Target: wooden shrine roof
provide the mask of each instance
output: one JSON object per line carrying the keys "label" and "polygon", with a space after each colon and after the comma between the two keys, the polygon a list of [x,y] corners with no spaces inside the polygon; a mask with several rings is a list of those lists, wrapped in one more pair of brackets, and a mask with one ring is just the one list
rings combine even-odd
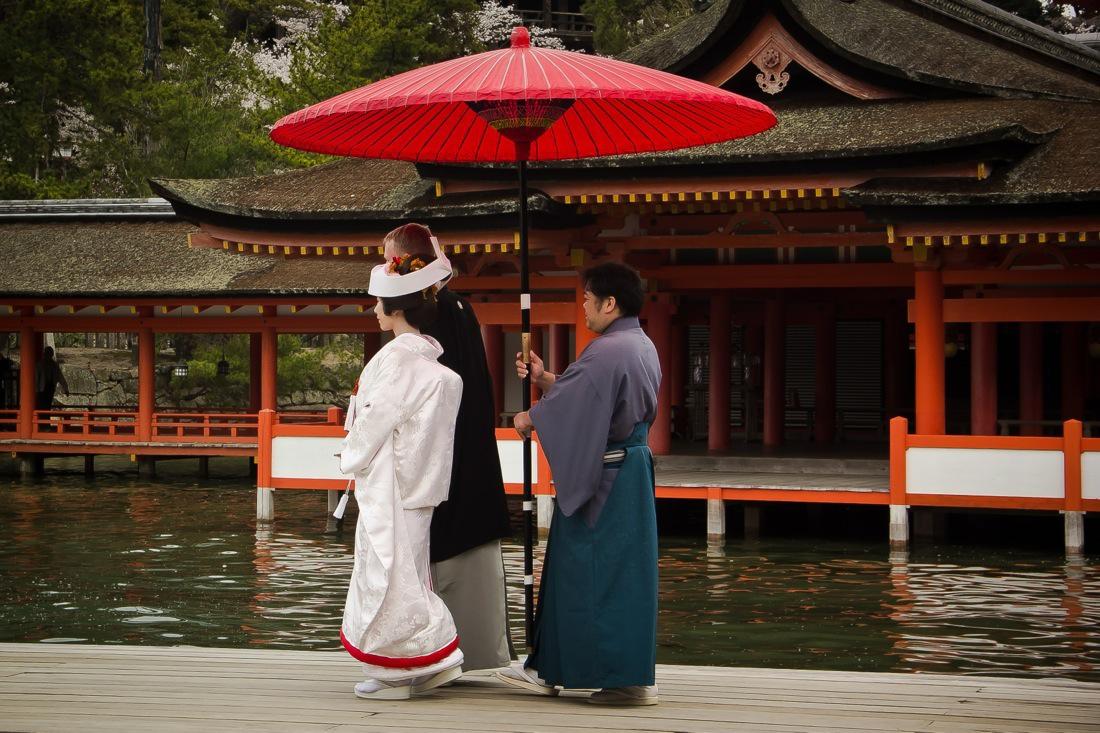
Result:
{"label": "wooden shrine roof", "polygon": [[[412,219],[490,217],[504,214],[515,215],[516,207],[515,194],[508,190],[450,194],[440,197],[435,195],[435,179],[423,177],[415,165],[396,160],[338,159],[309,168],[271,175],[224,179],[155,179],[150,182],[155,191],[180,207],[182,216],[189,219],[187,208],[245,218],[281,220],[308,219],[314,221],[355,221],[370,220],[377,223],[371,228],[385,229]],[[536,191],[529,197],[528,208],[535,215],[546,213],[568,218],[571,211]]]}
{"label": "wooden shrine roof", "polygon": [[[859,164],[862,158],[872,168],[885,157],[925,161],[929,155],[954,156],[986,146],[1016,146],[1019,158],[992,166],[993,176],[984,180],[928,180],[914,183],[924,197],[940,190],[956,203],[1036,203],[1100,199],[1100,168],[1091,164],[1100,151],[1100,104],[1017,99],[970,98],[930,100],[901,100],[776,108],[779,124],[758,136],[670,153],[532,164],[531,210],[564,220],[567,209],[537,192],[538,180],[550,176],[597,175],[608,180],[639,175],[641,169],[669,169],[668,175],[708,175],[703,166],[713,166],[710,173],[729,175],[738,168],[758,172],[761,163]],[[516,208],[512,191],[435,196],[433,174],[458,179],[476,167],[433,168],[389,161],[344,159],[306,169],[276,175],[233,179],[154,181],[154,187],[189,218],[202,219],[210,213],[270,221],[401,220],[512,214]],[[906,181],[876,182],[857,188],[877,204],[887,204],[890,191],[898,191],[899,203],[914,203]],[[512,170],[501,167],[496,174],[511,182]]]}
{"label": "wooden shrine roof", "polygon": [[[842,60],[898,80],[947,89],[1011,97],[1037,97],[1100,100],[1100,53],[978,0],[774,0],[764,5],[787,15],[822,48]],[[722,41],[742,16],[751,17],[753,2],[744,0],[717,0],[706,10],[620,55],[621,60],[698,77],[709,53],[720,53],[730,43]]]}
{"label": "wooden shrine roof", "polygon": [[371,262],[364,260],[308,259],[232,256],[220,250],[188,248],[187,235],[198,230],[192,225],[176,220],[151,222],[119,221],[55,221],[0,223],[0,296],[33,297],[196,297],[213,296],[366,294]]}

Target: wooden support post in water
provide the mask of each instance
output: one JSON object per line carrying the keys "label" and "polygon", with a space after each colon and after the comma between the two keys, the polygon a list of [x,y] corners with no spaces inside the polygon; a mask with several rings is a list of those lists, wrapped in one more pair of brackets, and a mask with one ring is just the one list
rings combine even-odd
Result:
{"label": "wooden support post in water", "polygon": [[743,510],[743,533],[744,539],[753,541],[758,540],[760,536],[761,518],[761,508],[757,505],[753,505],[745,504]]}
{"label": "wooden support post in water", "polygon": [[142,478],[156,478],[156,468],[155,459],[150,456],[143,456],[138,458],[138,475]]}
{"label": "wooden support post in water", "polygon": [[95,456],[91,454],[84,456],[84,474],[86,478],[94,478],[94,466]]}
{"label": "wooden support post in water", "polygon": [[946,519],[943,513],[938,509],[930,507],[912,511],[912,528],[914,537],[927,540],[940,541],[945,540],[946,530]]}
{"label": "wooden support post in water", "polygon": [[707,539],[708,543],[724,544],[726,531],[725,505],[720,493],[712,491],[708,496],[707,503]]}
{"label": "wooden support post in water", "polygon": [[199,477],[205,479],[209,478],[210,470],[210,456],[200,456],[198,460],[199,462]]}
{"label": "wooden support post in water", "polygon": [[327,508],[325,533],[332,533],[338,532],[343,522],[343,519],[338,519],[332,515],[338,506],[343,491],[338,490],[325,490]]}
{"label": "wooden support post in water", "polygon": [[25,481],[41,476],[44,472],[43,467],[43,459],[36,456],[21,456],[19,459],[19,468],[20,478]]}

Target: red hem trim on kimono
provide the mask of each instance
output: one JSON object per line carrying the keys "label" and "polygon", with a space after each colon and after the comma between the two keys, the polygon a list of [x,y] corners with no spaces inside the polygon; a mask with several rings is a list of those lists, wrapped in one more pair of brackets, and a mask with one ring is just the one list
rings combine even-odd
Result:
{"label": "red hem trim on kimono", "polygon": [[410,657],[389,657],[363,652],[350,643],[341,629],[340,634],[341,641],[347,652],[362,663],[389,668],[401,668],[426,666],[441,661],[459,648],[459,636],[455,637],[453,641],[436,651],[425,655]]}

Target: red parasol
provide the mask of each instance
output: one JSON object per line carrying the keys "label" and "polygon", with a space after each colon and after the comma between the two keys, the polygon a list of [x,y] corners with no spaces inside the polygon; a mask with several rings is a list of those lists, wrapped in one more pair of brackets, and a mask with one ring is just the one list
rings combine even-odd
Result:
{"label": "red parasol", "polygon": [[[337,96],[282,118],[270,133],[275,142],[303,150],[334,155],[442,163],[517,162],[519,173],[519,192],[521,319],[524,362],[529,362],[530,306],[527,238],[526,162],[650,152],[697,146],[752,135],[774,126],[776,117],[765,105],[704,83],[607,58],[531,46],[527,29],[514,28],[509,48],[482,53],[415,69]],[[524,441],[525,576],[527,639],[530,646],[533,614],[533,541],[530,438]],[[530,408],[529,378],[522,391],[524,411]]]}

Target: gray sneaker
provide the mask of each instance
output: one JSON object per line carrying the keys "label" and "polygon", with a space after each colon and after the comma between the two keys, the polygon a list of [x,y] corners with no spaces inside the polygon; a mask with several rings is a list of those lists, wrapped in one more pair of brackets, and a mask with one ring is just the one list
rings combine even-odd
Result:
{"label": "gray sneaker", "polygon": [[588,702],[595,704],[629,706],[658,705],[658,688],[655,684],[648,686],[632,686],[602,689],[594,693],[588,698]]}
{"label": "gray sneaker", "polygon": [[495,673],[497,679],[509,685],[537,694],[547,696],[558,696],[558,690],[553,686],[549,685],[537,675],[537,671],[533,669],[525,669],[521,662],[515,662],[509,667]]}

